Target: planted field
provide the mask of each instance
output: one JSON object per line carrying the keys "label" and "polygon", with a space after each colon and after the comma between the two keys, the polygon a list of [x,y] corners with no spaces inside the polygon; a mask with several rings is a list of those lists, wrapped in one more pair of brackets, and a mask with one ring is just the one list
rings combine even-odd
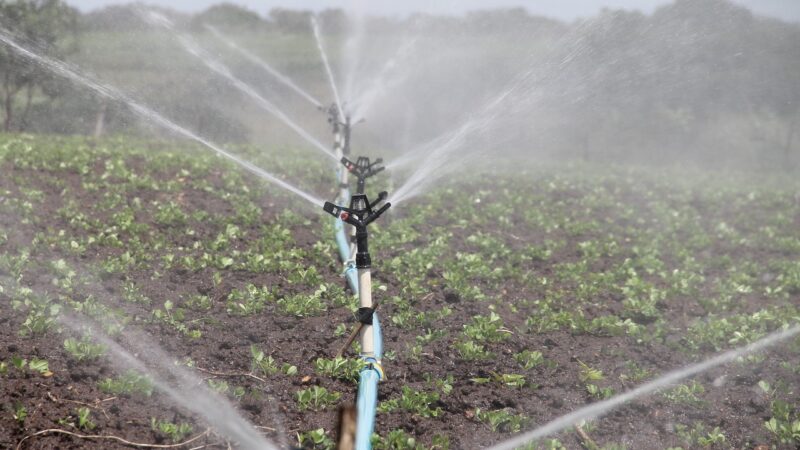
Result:
{"label": "planted field", "polygon": [[[353,401],[361,362],[356,358],[334,359],[355,322],[356,299],[346,290],[335,248],[332,218],[209,154],[190,146],[162,142],[6,136],[0,138],[0,444],[5,448],[131,448],[131,443],[170,445],[192,441],[183,448],[228,448],[215,423],[194,415],[160,387],[159,381],[187,383],[168,368],[177,367],[229,400],[243,417],[272,442],[332,449],[337,406]],[[800,183],[793,179],[760,181],[749,176],[566,165],[477,171],[394,208],[372,226],[373,287],[384,327],[386,380],[380,386],[375,449],[482,448],[584,406],[628,390],[670,370],[755,340],[800,320]],[[567,430],[528,448],[796,448],[800,443],[800,340],[794,339],[631,403],[581,427],[583,436]],[[236,151],[326,199],[335,197],[332,168],[302,156],[263,154],[244,148]],[[148,364],[138,368],[124,362],[117,345]]]}

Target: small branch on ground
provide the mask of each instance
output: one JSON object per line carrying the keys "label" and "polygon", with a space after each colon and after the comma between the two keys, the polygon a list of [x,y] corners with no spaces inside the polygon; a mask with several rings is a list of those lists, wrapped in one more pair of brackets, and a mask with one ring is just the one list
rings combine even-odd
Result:
{"label": "small branch on ground", "polygon": [[581,425],[576,425],[575,429],[581,440],[582,446],[587,450],[599,450],[600,447],[597,444],[583,429]]}
{"label": "small branch on ground", "polygon": [[216,376],[231,377],[247,377],[252,378],[266,384],[267,380],[266,380],[251,373],[239,372],[219,372],[201,368],[196,366],[195,369],[201,372]]}
{"label": "small branch on ground", "polygon": [[140,448],[155,448],[160,449],[177,448],[185,446],[200,439],[209,434],[211,430],[207,429],[198,435],[186,441],[175,444],[157,444],[137,443],[126,440],[117,436],[109,435],[84,435],[61,429],[46,429],[27,436],[20,440],[15,448],[16,450],[20,450],[25,441],[32,438],[49,434],[62,434],[71,436],[79,439],[100,440],[112,440],[128,446]]}

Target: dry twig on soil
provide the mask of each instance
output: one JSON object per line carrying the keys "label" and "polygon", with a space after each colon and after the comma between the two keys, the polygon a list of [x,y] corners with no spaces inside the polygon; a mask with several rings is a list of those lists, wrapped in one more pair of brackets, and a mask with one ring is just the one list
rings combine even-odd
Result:
{"label": "dry twig on soil", "polygon": [[84,435],[61,429],[45,429],[27,436],[20,440],[15,448],[16,450],[20,450],[24,442],[31,438],[48,434],[62,434],[81,439],[100,439],[113,440],[126,445],[139,448],[152,448],[163,449],[183,447],[202,438],[210,433],[210,428],[196,436],[186,441],[175,444],[152,444],[131,442],[117,436],[109,435]]}

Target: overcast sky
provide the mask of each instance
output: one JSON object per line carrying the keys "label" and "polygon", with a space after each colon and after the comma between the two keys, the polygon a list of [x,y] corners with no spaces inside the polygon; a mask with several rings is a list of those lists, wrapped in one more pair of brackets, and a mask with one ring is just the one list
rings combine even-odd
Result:
{"label": "overcast sky", "polygon": [[[263,15],[275,7],[318,10],[329,8],[358,9],[372,14],[391,15],[406,15],[413,12],[440,13],[461,13],[471,10],[502,7],[523,6],[532,13],[567,20],[592,15],[604,7],[634,9],[650,13],[658,6],[669,2],[669,0],[229,0],[229,2],[245,6]],[[732,0],[758,13],[796,22],[800,21],[800,0]],[[222,0],[149,0],[144,3],[166,6],[182,11],[197,12]],[[84,12],[107,5],[129,3],[127,0],[66,0]]]}

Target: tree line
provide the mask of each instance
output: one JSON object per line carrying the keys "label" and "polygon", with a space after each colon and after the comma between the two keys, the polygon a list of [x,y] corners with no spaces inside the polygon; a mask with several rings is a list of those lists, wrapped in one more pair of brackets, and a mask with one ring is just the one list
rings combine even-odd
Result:
{"label": "tree line", "polygon": [[[541,82],[535,107],[520,109],[504,130],[508,148],[528,143],[547,149],[552,155],[604,160],[634,156],[642,159],[690,157],[712,163],[722,157],[785,166],[798,165],[800,118],[800,25],[757,15],[726,0],[676,0],[651,14],[607,9],[589,20],[566,23],[532,15],[520,8],[480,11],[456,17],[415,15],[403,18],[368,17],[364,26],[370,35],[401,35],[411,29],[422,37],[443,39],[465,47],[463,60],[473,53],[493,56],[492,74],[481,73],[477,65],[464,64],[464,83],[459,85],[458,72],[436,81],[435,57],[428,81],[415,79],[415,83],[437,82],[478,98],[486,98],[502,79],[512,79],[528,46],[557,42],[572,32],[576,39],[559,50],[565,63],[558,67],[557,77]],[[124,107],[109,104],[80,91],[0,44],[0,99],[4,130],[59,133],[135,132]],[[60,0],[0,0],[0,26],[41,53],[69,60],[82,58],[86,40],[111,35],[143,36],[149,32],[132,5],[112,6],[83,14]],[[223,3],[193,15],[162,10],[187,31],[202,36],[208,23],[235,35],[285,36],[297,45],[310,43],[309,11],[273,9],[265,16],[232,4]],[[214,139],[237,140],[249,132],[233,115],[206,112],[231,96],[222,82],[199,74],[176,89],[163,87],[157,96],[163,109]],[[327,35],[340,44],[354,26],[344,11],[333,9],[317,13]],[[320,77],[312,49],[305,51],[308,61],[298,59],[285,68],[309,80]],[[457,113],[444,110],[418,112],[413,120],[429,123],[456,120]],[[125,55],[115,54],[103,70],[121,72]],[[495,76],[493,83],[476,84],[476,79]]]}

